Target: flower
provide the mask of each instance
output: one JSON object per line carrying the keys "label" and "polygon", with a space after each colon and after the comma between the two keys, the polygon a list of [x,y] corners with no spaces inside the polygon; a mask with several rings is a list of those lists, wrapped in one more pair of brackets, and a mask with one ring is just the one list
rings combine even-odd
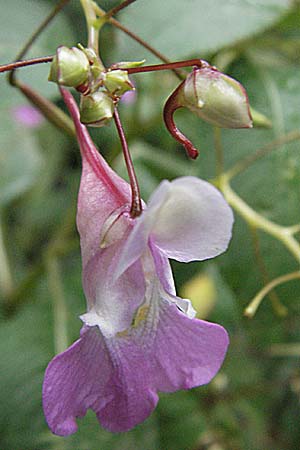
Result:
{"label": "flower", "polygon": [[148,206],[138,218],[132,219],[129,214],[131,193],[129,185],[115,174],[96,150],[85,128],[80,122],[76,103],[69,92],[62,90],[63,95],[75,123],[83,161],[82,175],[78,204],[77,224],[80,235],[83,265],[83,284],[88,306],[88,312],[82,315],[83,326],[80,339],[50,362],[46,371],[43,389],[43,402],[46,419],[51,430],[56,434],[64,436],[74,433],[77,429],[76,418],[84,416],[88,408],[94,410],[101,425],[111,432],[125,432],[146,419],[156,406],[158,399],[157,391],[168,392],[195,387],[209,382],[221,367],[228,345],[228,336],[224,328],[218,325],[193,318],[194,312],[189,300],[177,298],[168,258],[173,258],[182,261],[202,260],[214,257],[225,250],[230,239],[233,219],[232,212],[220,193],[208,183],[193,177],[183,177],[171,182],[163,181],[150,199]]}

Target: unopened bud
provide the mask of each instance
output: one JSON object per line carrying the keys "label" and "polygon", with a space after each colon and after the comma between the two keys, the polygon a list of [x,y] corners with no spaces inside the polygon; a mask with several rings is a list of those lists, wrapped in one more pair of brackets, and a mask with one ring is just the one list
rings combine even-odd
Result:
{"label": "unopened bud", "polygon": [[134,87],[128,77],[128,73],[126,71],[117,69],[118,70],[113,70],[106,73],[104,79],[104,84],[107,90],[112,94],[116,96],[120,96],[126,92],[127,91],[134,89]]}
{"label": "unopened bud", "polygon": [[100,91],[86,96],[81,96],[80,107],[80,119],[82,123],[88,125],[96,127],[100,127],[106,125],[109,120],[113,117],[114,108],[114,104],[111,98],[105,93]]}
{"label": "unopened bud", "polygon": [[48,79],[60,85],[71,87],[78,87],[87,84],[90,66],[88,58],[83,51],[75,47],[69,48],[61,45],[57,50],[52,62]]}
{"label": "unopened bud", "polygon": [[239,82],[228,76],[221,73],[203,61],[203,68],[195,68],[170,96],[167,101],[164,108],[164,120],[167,128],[174,138],[184,146],[187,152],[188,156],[194,159],[198,156],[198,151],[191,142],[176,126],[173,119],[173,116],[176,110],[185,106],[204,120],[216,126],[223,128],[252,128],[252,121],[247,94],[244,88]]}
{"label": "unopened bud", "polygon": [[186,79],[178,93],[178,104],[188,108],[199,116],[204,120],[216,126],[223,128],[252,128],[252,122],[247,94],[243,86],[236,80],[220,72],[213,68],[196,68]]}

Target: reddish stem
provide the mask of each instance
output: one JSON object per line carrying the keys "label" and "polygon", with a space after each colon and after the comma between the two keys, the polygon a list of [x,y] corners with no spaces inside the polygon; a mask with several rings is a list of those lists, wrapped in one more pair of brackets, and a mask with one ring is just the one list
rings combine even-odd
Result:
{"label": "reddish stem", "polygon": [[0,73],[12,70],[14,70],[21,67],[43,63],[47,63],[52,61],[53,57],[54,56],[44,56],[46,57],[41,57],[29,59],[27,60],[17,61],[7,64],[4,65],[0,65]]}
{"label": "reddish stem", "polygon": [[174,122],[173,118],[175,111],[182,106],[178,103],[178,91],[182,89],[182,86],[185,81],[183,81],[171,95],[168,99],[166,103],[164,108],[163,115],[164,121],[167,128],[170,133],[174,138],[176,140],[185,147],[187,153],[190,158],[195,159],[198,157],[199,153],[192,143],[177,127]]}
{"label": "reddish stem", "polygon": [[126,69],[129,75],[130,74],[135,74],[137,73],[148,72],[166,70],[172,70],[185,67],[196,66],[200,68],[207,67],[208,63],[200,59],[192,59],[190,60],[182,61],[166,63],[162,64],[152,65]]}
{"label": "reddish stem", "polygon": [[105,16],[107,17],[111,17],[116,14],[120,11],[136,1],[137,0],[125,0],[119,5],[118,5],[110,10],[106,12]]}
{"label": "reddish stem", "polygon": [[124,157],[130,181],[131,188],[132,192],[132,200],[130,214],[132,218],[138,217],[142,212],[142,206],[139,186],[131,157],[128,146],[124,131],[122,126],[117,108],[115,108],[114,114],[114,118],[116,126],[121,143]]}

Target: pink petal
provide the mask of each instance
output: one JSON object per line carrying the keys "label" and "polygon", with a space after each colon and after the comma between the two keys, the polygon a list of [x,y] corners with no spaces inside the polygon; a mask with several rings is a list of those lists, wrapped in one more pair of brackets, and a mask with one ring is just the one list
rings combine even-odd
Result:
{"label": "pink petal", "polygon": [[125,241],[121,240],[103,249],[99,249],[84,268],[83,273],[83,285],[88,304],[88,313],[84,314],[81,318],[87,325],[91,326],[98,325],[102,333],[106,337],[112,337],[118,332],[126,330],[130,325],[136,310],[144,300],[145,290],[145,280],[141,262],[137,261],[129,268],[114,282],[114,276],[115,268],[118,262],[119,256]]}
{"label": "pink petal", "polygon": [[90,137],[86,127],[80,121],[80,117],[77,105],[71,94],[65,89],[61,89],[64,100],[69,110],[75,125],[77,137],[80,147],[82,158],[82,174],[79,193],[77,219],[77,225],[81,240],[82,257],[84,266],[97,250],[100,244],[100,232],[104,222],[113,211],[127,203],[130,203],[131,196],[129,184],[117,175],[109,166],[104,159],[99,153]]}
{"label": "pink petal", "polygon": [[148,244],[150,238],[162,251],[167,257],[184,262],[209,259],[214,257],[225,251],[230,240],[233,221],[232,211],[219,191],[209,183],[195,177],[182,177],[169,182],[164,180],[155,191],[149,201],[148,207],[137,220],[121,255],[117,273],[119,275],[136,260],[141,256]]}
{"label": "pink petal", "polygon": [[228,345],[228,337],[226,332],[221,326],[196,319],[189,319],[164,297],[157,281],[150,286],[152,295],[147,316],[142,315],[127,332],[120,334],[115,339],[104,339],[96,328],[87,328],[80,339],[67,350],[53,359],[47,369],[44,383],[43,396],[44,409],[48,425],[55,434],[67,435],[75,432],[77,428],[75,420],[85,414],[88,408],[93,409],[103,427],[113,432],[125,432],[146,419],[155,407],[158,400],[157,391],[172,392],[179,389],[187,389],[207,383],[213,378],[222,364]]}

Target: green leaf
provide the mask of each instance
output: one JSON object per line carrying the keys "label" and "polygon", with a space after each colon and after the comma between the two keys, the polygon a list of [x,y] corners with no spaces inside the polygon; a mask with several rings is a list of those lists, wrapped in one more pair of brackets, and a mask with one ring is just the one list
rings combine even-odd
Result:
{"label": "green leaf", "polygon": [[[213,52],[261,32],[275,23],[281,16],[287,12],[290,4],[289,0],[235,0],[230,2],[221,0],[192,0],[186,1],[170,0],[163,2],[159,0],[137,2],[121,15],[121,22],[171,59],[185,58],[190,55],[196,55],[200,57],[208,53]],[[144,58],[145,50],[131,43],[122,33],[119,37],[119,54],[126,58]]]}
{"label": "green leaf", "polygon": [[[3,64],[13,61],[27,40],[51,11],[55,4],[51,1],[51,5],[35,0],[12,0],[8,2],[2,2],[1,7],[1,14],[6,19],[2,21],[0,31],[0,63]],[[53,55],[57,47],[64,44],[70,46],[76,43],[71,24],[64,13],[60,12],[57,16],[43,32],[33,45],[29,52],[24,58]],[[34,66],[23,68],[19,70],[19,75],[21,79],[30,84],[36,89],[41,91],[46,96],[57,96],[57,90],[53,83],[48,82],[49,64],[42,64]],[[13,95],[8,95],[8,89],[11,89],[7,86],[7,90],[1,88],[0,93],[0,101],[2,106],[8,102],[20,102],[20,97]],[[1,78],[5,81],[5,74],[1,74]]]}
{"label": "green leaf", "polygon": [[0,150],[1,172],[0,183],[0,208],[6,205],[11,201],[21,195],[33,185],[40,170],[42,159],[38,149],[37,141],[29,130],[13,122],[11,117],[6,118],[1,114]]}

